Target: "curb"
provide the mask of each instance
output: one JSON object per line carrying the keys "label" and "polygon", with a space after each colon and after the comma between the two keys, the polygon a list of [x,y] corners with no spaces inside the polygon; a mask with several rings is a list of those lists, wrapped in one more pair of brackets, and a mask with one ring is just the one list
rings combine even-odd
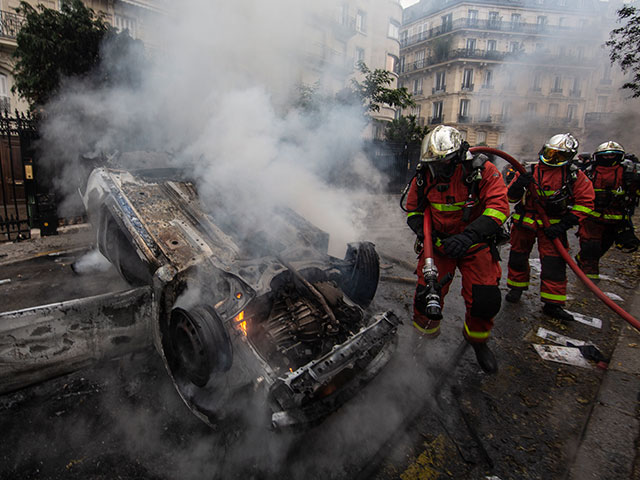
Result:
{"label": "curb", "polygon": [[[571,480],[616,480],[632,478],[636,456],[636,441],[640,434],[640,422],[637,415],[638,401],[640,397],[640,333],[625,322],[623,322],[610,362],[599,389],[595,403],[585,427],[583,436],[570,469],[565,477]],[[629,311],[635,318],[639,318],[640,310],[640,287],[637,287],[631,299]]]}

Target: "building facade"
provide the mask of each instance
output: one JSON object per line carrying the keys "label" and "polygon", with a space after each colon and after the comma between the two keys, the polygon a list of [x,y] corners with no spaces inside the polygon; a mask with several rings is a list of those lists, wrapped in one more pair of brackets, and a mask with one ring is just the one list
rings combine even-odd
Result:
{"label": "building facade", "polygon": [[535,155],[542,141],[553,133],[570,131],[580,138],[588,135],[596,120],[602,120],[618,110],[624,95],[619,88],[623,82],[618,72],[612,72],[607,52],[602,46],[612,25],[610,8],[603,2],[591,0],[424,0],[404,10],[401,33],[400,82],[414,95],[418,105],[412,112],[430,125],[445,123],[461,130],[471,144],[504,148],[516,154]]}

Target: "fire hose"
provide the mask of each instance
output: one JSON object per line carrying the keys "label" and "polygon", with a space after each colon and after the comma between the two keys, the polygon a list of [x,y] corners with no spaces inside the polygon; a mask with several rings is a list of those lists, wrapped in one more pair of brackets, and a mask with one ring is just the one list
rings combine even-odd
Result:
{"label": "fire hose", "polygon": [[[551,240],[560,255],[584,284],[607,306],[635,328],[640,331],[640,322],[605,295],[586,275],[573,260],[559,238],[555,238]],[[489,147],[472,147],[469,151],[475,154],[485,153],[495,155],[505,160],[517,171],[521,174],[526,174],[525,168],[514,158],[501,150]],[[529,192],[533,197],[536,210],[545,228],[550,226],[549,220],[540,202],[538,193],[534,187],[532,182],[528,187]],[[425,242],[425,252],[427,252],[426,247],[429,242]],[[425,218],[425,224],[427,223]]]}

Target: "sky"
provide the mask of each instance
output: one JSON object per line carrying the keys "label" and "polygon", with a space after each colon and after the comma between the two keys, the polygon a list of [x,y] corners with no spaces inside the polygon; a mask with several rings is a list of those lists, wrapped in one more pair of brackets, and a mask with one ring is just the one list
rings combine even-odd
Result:
{"label": "sky", "polygon": [[403,8],[405,8],[416,3],[418,3],[419,0],[401,0],[401,2],[400,2]]}

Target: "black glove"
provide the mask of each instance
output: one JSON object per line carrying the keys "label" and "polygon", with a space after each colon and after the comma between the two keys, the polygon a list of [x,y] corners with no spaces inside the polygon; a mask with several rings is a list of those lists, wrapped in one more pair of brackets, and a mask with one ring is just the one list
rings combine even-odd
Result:
{"label": "black glove", "polygon": [[417,236],[419,240],[424,241],[424,232],[423,228],[424,222],[424,214],[415,214],[407,217],[407,223],[412,230]]}
{"label": "black glove", "polygon": [[544,229],[544,231],[548,238],[553,239],[560,237],[565,234],[568,229],[575,225],[579,223],[578,219],[573,213],[568,213],[562,217],[558,223],[553,224],[548,227]]}
{"label": "black glove", "polygon": [[450,236],[442,240],[442,245],[446,255],[452,258],[461,258],[475,242],[474,235],[464,230],[462,233]]}
{"label": "black glove", "polygon": [[529,184],[533,182],[533,177],[531,173],[524,172],[526,173],[520,174],[514,182],[510,185],[507,193],[508,197],[513,199],[521,197]]}

